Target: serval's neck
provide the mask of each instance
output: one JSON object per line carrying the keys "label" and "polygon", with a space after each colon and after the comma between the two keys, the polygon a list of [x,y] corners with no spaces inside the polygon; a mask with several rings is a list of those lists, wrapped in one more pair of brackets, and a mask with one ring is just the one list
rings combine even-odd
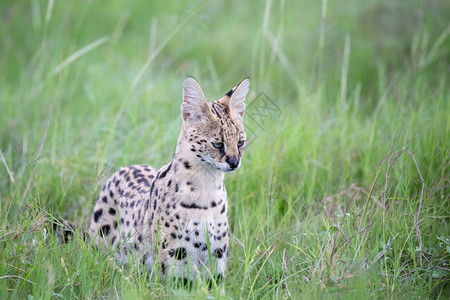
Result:
{"label": "serval's neck", "polygon": [[205,161],[201,161],[195,152],[191,151],[190,147],[183,130],[181,130],[174,156],[172,162],[174,169],[174,176],[176,176],[177,181],[181,181],[185,182],[190,181],[196,184],[196,186],[203,188],[216,188],[222,186],[224,178],[224,173]]}

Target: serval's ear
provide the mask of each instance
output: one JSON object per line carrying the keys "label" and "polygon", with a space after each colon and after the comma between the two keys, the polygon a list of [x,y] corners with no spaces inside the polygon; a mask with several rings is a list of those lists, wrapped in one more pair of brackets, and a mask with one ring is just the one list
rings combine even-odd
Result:
{"label": "serval's ear", "polygon": [[226,94],[220,101],[222,103],[228,106],[230,110],[233,117],[243,118],[245,110],[245,99],[247,94],[249,90],[249,86],[250,82],[249,78],[246,78],[240,83]]}
{"label": "serval's ear", "polygon": [[206,117],[210,117],[211,113],[202,89],[197,81],[192,77],[187,77],[184,82],[183,91],[183,102],[181,106],[182,116],[183,120],[189,122],[195,123],[201,121]]}

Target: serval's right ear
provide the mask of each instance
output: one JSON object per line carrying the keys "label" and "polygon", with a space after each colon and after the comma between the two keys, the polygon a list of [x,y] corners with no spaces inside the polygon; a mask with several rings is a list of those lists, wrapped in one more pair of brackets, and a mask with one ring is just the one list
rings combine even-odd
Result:
{"label": "serval's right ear", "polygon": [[196,123],[202,121],[206,117],[210,117],[212,114],[210,110],[203,92],[198,82],[192,77],[187,77],[184,82],[183,91],[183,102],[181,106],[182,117],[184,121],[192,123]]}
{"label": "serval's right ear", "polygon": [[250,82],[249,78],[246,78],[240,83],[235,87],[228,92],[223,98],[219,100],[220,103],[226,106],[230,109],[230,116],[234,118],[242,119],[244,115],[246,106],[244,101],[249,90],[249,86]]}
{"label": "serval's right ear", "polygon": [[249,78],[245,78],[239,85],[235,87],[230,97],[229,104],[230,102],[230,107],[234,115],[243,118],[243,116],[245,111],[245,107],[246,107],[244,102],[247,94],[249,90],[249,86],[250,82]]}

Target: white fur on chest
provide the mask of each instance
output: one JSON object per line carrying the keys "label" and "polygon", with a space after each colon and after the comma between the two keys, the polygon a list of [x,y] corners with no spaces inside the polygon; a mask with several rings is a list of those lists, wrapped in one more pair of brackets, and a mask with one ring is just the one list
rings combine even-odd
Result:
{"label": "white fur on chest", "polygon": [[[174,220],[177,226],[171,225],[167,227],[163,226],[163,237],[165,244],[167,273],[172,276],[196,278],[198,270],[204,270],[203,266],[215,273],[224,274],[228,245],[227,194],[223,182],[223,177],[194,177],[191,172],[190,176],[176,176],[176,183],[179,188],[174,195],[176,207],[172,214],[180,218]],[[177,258],[177,254],[169,255],[177,252],[179,248],[186,254],[186,260]],[[187,263],[190,267],[186,268]]]}

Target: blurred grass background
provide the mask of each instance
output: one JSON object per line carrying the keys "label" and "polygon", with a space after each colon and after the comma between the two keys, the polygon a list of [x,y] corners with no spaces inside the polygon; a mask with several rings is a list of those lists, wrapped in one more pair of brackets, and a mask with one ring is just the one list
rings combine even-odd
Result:
{"label": "blurred grass background", "polygon": [[246,120],[251,140],[240,171],[227,177],[233,238],[224,298],[315,298],[334,297],[375,298],[449,298],[450,239],[449,218],[449,95],[450,3],[444,0],[376,1],[188,1],[184,2],[112,1],[1,1],[0,6],[0,159],[0,297],[73,298],[183,296],[220,297],[220,291],[199,289],[184,292],[142,275],[139,265],[128,269],[89,249],[81,239],[62,247],[42,228],[51,216],[63,217],[87,225],[98,188],[105,176],[119,166],[140,163],[159,167],[171,159],[180,128],[181,85],[186,75],[197,77],[210,101],[218,98],[245,77],[252,78]]}

